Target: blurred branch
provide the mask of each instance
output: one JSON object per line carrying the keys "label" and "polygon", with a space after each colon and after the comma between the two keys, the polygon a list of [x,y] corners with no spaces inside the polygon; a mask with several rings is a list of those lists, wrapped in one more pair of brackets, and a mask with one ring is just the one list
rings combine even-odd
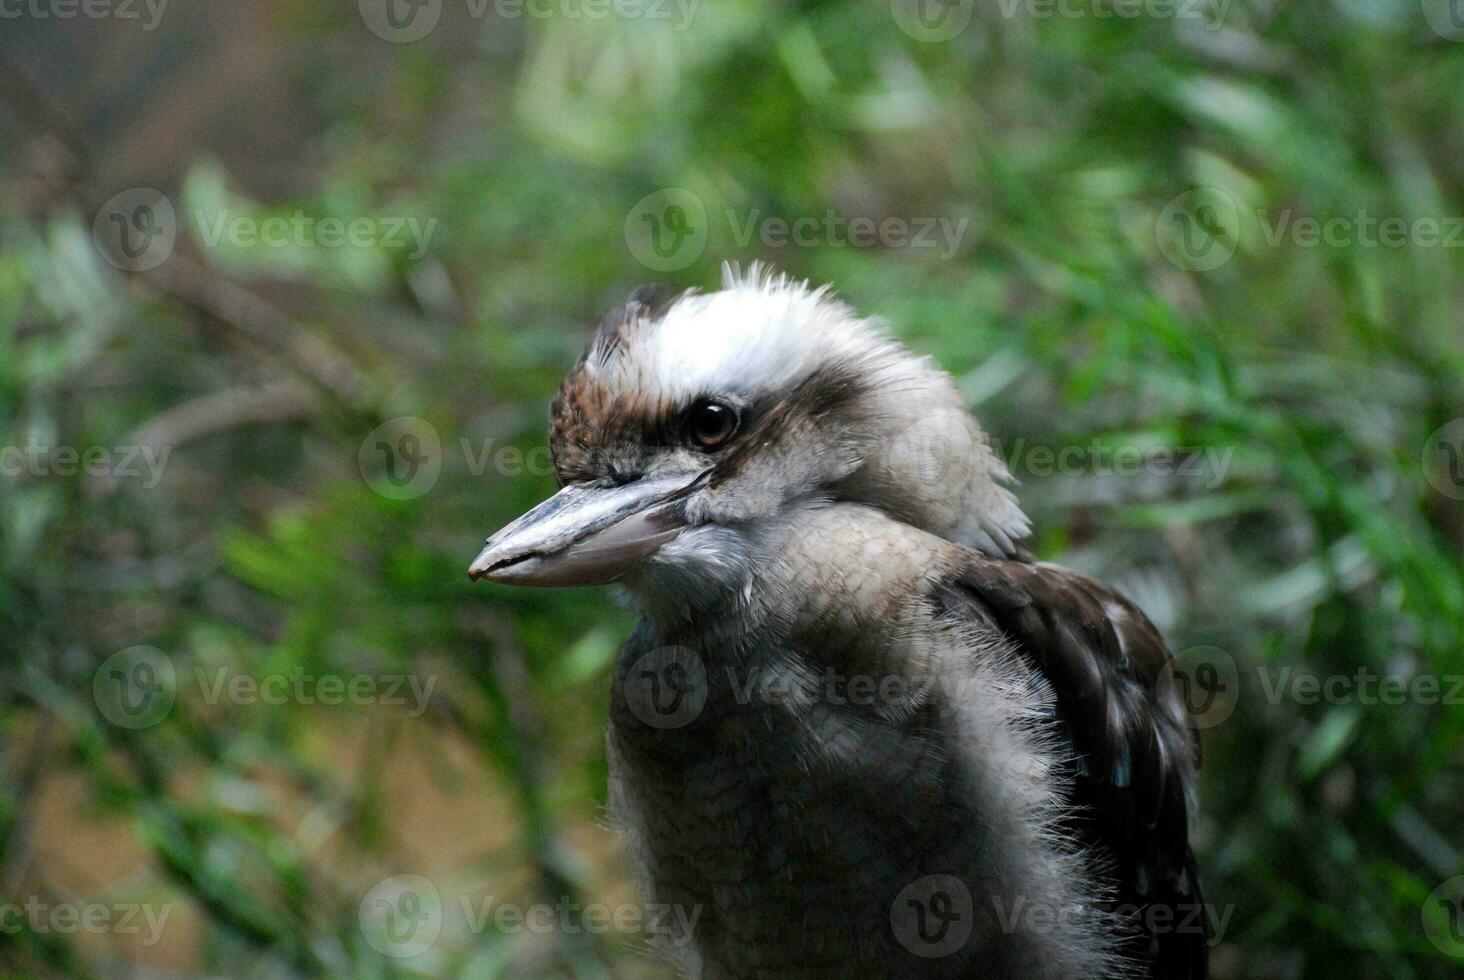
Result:
{"label": "blurred branch", "polygon": [[344,354],[310,335],[274,306],[208,268],[174,253],[160,268],[138,275],[144,282],[275,355],[290,367],[353,408],[364,408],[367,388],[363,374]]}
{"label": "blurred branch", "polygon": [[295,379],[284,379],[256,387],[234,387],[204,395],[166,409],[123,438],[125,444],[156,449],[175,448],[192,440],[245,425],[280,422],[310,414],[316,406],[310,390]]}

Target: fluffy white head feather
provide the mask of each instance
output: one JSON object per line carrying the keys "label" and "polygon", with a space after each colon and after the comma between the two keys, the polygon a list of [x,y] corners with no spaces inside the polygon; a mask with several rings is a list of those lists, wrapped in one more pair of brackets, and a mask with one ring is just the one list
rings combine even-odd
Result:
{"label": "fluffy white head feather", "polygon": [[728,394],[749,399],[838,372],[854,375],[861,391],[852,403],[789,438],[790,444],[767,448],[758,471],[737,482],[737,500],[724,493],[718,505],[736,520],[769,513],[772,505],[805,493],[819,492],[875,506],[929,533],[997,555],[1012,555],[1030,527],[1010,488],[1013,479],[966,408],[950,378],[929,359],[916,356],[888,337],[879,322],[859,316],[826,288],[814,288],[755,263],[744,271],[725,265],[722,290],[709,294],[685,293],[655,311],[626,323],[616,335],[599,340],[586,357],[583,382],[602,388],[607,403],[637,401],[683,409],[699,398]]}

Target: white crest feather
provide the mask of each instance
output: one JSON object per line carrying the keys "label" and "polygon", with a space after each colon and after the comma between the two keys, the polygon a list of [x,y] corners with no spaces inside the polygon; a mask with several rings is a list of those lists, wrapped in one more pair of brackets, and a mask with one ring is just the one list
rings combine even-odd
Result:
{"label": "white crest feather", "polygon": [[868,461],[845,488],[855,499],[881,506],[915,526],[951,540],[995,554],[1011,554],[1030,527],[1009,487],[1013,479],[968,411],[950,378],[928,358],[916,356],[889,338],[879,321],[860,316],[825,287],[816,287],[754,262],[744,270],[730,263],[723,266],[723,290],[709,294],[687,293],[633,329],[628,342],[594,372],[598,380],[628,395],[654,395],[677,406],[717,394],[747,396],[784,389],[826,368],[853,366],[867,390],[859,407],[868,430],[861,435]]}

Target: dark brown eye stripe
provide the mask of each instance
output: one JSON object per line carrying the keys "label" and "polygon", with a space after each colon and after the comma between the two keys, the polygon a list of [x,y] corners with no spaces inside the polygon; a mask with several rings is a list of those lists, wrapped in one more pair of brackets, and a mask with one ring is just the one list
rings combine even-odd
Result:
{"label": "dark brown eye stripe", "polygon": [[804,380],[764,407],[754,407],[746,413],[753,421],[745,422],[740,431],[720,450],[718,461],[712,471],[710,482],[715,485],[735,477],[756,450],[778,440],[786,428],[801,418],[816,418],[859,396],[866,388],[855,374],[828,369]]}

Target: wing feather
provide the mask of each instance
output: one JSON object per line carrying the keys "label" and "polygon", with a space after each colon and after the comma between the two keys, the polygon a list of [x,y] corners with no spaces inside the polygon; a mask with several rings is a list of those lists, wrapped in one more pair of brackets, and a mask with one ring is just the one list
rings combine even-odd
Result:
{"label": "wing feather", "polygon": [[1130,601],[1098,582],[1051,564],[993,559],[974,553],[936,586],[937,614],[964,623],[976,622],[1008,639],[1052,685],[1059,722],[1073,749],[1071,772],[1073,812],[1068,829],[1105,867],[1114,891],[1113,906],[1131,918],[1134,930],[1127,952],[1149,965],[1150,978],[1193,980],[1207,976],[1208,925],[1189,840],[1189,802],[1199,757],[1198,741],[1173,684],[1165,682],[1170,655],[1157,629]]}

